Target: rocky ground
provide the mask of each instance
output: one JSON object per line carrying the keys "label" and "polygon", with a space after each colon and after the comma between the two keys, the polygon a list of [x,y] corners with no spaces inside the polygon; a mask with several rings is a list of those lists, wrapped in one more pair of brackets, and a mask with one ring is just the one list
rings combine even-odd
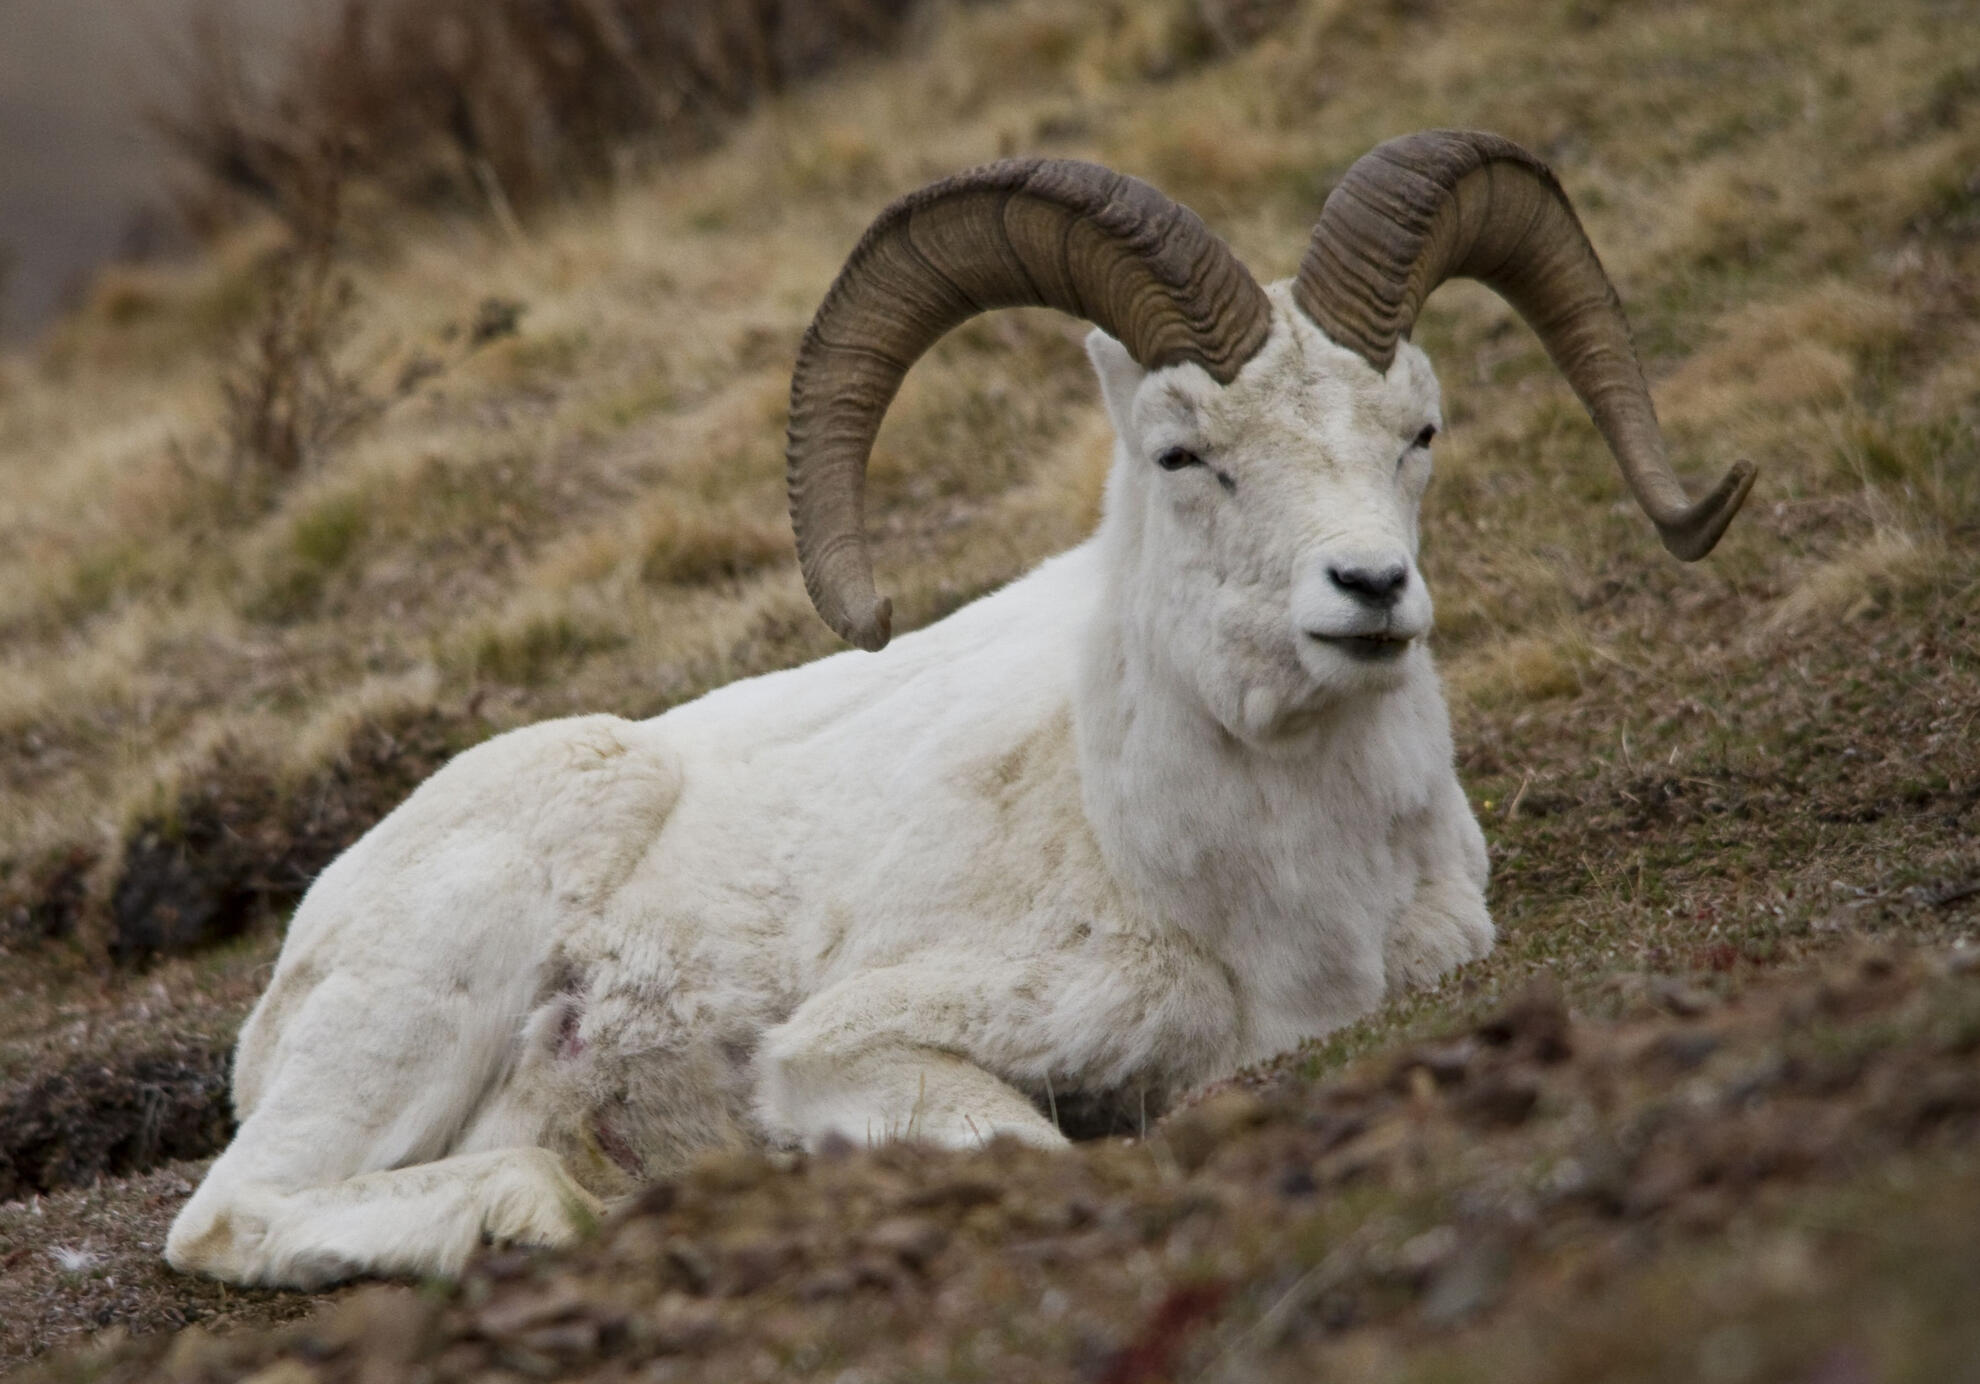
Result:
{"label": "rocky ground", "polygon": [[[1215,1090],[1144,1138],[1098,1141],[1061,1156],[1002,1144],[965,1156],[908,1148],[720,1158],[650,1189],[579,1250],[559,1257],[491,1252],[453,1287],[362,1289],[289,1329],[192,1332],[116,1343],[52,1363],[35,1377],[116,1380],[822,1379],[1153,1380],[1611,1378],[1953,1379],[1973,1376],[1980,1260],[1958,1251],[1980,1227],[1980,950],[1947,951],[1862,950],[1810,977],[1763,977],[1717,991],[1662,979],[1619,982],[1613,1020],[1578,1018],[1543,984],[1472,1026],[1313,1078],[1284,1063]],[[147,1180],[160,1201],[185,1186],[177,1168]]]}

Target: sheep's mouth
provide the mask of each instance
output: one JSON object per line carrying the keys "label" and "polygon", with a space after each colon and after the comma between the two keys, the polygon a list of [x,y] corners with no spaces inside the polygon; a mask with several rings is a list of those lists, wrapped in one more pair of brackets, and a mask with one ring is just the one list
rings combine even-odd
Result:
{"label": "sheep's mouth", "polygon": [[1388,662],[1400,658],[1413,641],[1410,636],[1387,633],[1334,636],[1308,631],[1308,638],[1339,651],[1358,662],[1375,663]]}

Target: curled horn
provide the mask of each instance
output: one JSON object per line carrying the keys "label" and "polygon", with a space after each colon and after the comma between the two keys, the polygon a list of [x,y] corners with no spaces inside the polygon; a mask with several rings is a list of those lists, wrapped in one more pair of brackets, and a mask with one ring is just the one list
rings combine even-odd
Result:
{"label": "curled horn", "polygon": [[1226,384],[1265,342],[1270,313],[1263,291],[1233,253],[1191,211],[1140,181],[1095,165],[1068,160],[1024,159],[991,164],[927,186],[884,210],[853,250],[803,338],[793,376],[787,453],[789,498],[800,562],[808,592],[825,621],[856,646],[877,651],[890,638],[891,602],[877,595],[863,522],[865,466],[880,423],[909,367],[943,334],[978,313],[998,307],[1044,305],[1085,318],[1117,338],[1143,367],[1153,369],[1189,360]]}
{"label": "curled horn", "polygon": [[1634,351],[1620,302],[1561,187],[1546,166],[1525,149],[1493,134],[1464,131],[1431,131],[1387,141],[1358,160],[1328,197],[1298,272],[1294,293],[1297,304],[1332,340],[1359,353],[1378,371],[1386,372],[1426,298],[1448,277],[1473,277],[1499,293],[1527,320],[1593,417],[1636,498],[1676,557],[1695,561],[1711,550],[1748,494],[1756,472],[1750,461],[1738,461],[1704,500],[1690,501],[1667,460],[1652,400]]}

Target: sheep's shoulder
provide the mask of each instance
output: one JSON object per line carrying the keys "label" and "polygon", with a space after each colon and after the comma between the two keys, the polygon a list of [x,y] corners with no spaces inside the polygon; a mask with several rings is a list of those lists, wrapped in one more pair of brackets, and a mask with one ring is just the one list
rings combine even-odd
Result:
{"label": "sheep's shoulder", "polygon": [[505,875],[522,866],[538,873],[560,904],[591,907],[624,881],[659,833],[680,794],[682,777],[678,759],[650,726],[603,714],[542,723],[505,733],[460,754],[425,783],[337,865],[373,877],[429,872],[442,860],[453,870],[473,870],[479,861],[492,873]]}

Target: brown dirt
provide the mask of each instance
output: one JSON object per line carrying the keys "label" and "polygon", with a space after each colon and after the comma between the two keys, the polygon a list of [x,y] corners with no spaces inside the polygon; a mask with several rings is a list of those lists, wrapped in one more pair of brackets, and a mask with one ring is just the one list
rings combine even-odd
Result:
{"label": "brown dirt", "polygon": [[[491,726],[471,710],[427,708],[362,722],[328,763],[299,782],[284,782],[274,770],[224,743],[189,774],[166,809],[134,821],[113,859],[101,861],[79,846],[57,853],[15,881],[0,881],[0,942],[34,943],[71,938],[98,944],[111,961],[125,966],[192,952],[241,935],[253,925],[290,908],[321,869],[460,749],[490,734]],[[92,876],[109,882],[92,892]]]}
{"label": "brown dirt", "polygon": [[87,1061],[41,1078],[13,1097],[0,1100],[0,1204],[38,1193],[147,1170],[163,1162],[202,1157],[219,1151],[234,1127],[228,1095],[229,1053],[226,1047],[171,1045],[121,1057],[113,1062]]}
{"label": "brown dirt", "polygon": [[139,822],[124,848],[109,902],[110,955],[122,963],[191,950],[237,935],[252,922],[293,906],[319,871],[462,747],[487,735],[487,726],[471,715],[435,708],[362,725],[331,764],[298,785],[281,785],[257,766],[221,753],[198,774],[166,816]]}
{"label": "brown dirt", "polygon": [[[1813,981],[1759,981],[1723,1003],[1674,981],[1649,989],[1621,1020],[1574,1017],[1550,990],[1536,989],[1478,1025],[1314,1081],[1287,1065],[1215,1092],[1144,1142],[1103,1141],[1060,1156],[999,1145],[972,1156],[902,1148],[801,1157],[725,1156],[651,1189],[589,1244],[560,1259],[507,1251],[486,1255],[449,1291],[370,1288],[297,1329],[137,1342],[95,1357],[89,1372],[100,1379],[243,1379],[285,1359],[295,1380],[542,1377],[705,1379],[907,1377],[1145,1381],[1182,1377],[1337,1377],[1357,1359],[1501,1325],[1569,1279],[1589,1293],[1726,1238],[1769,1233],[1812,1196],[1908,1157],[1969,1180],[1980,1126],[1980,957],[1868,954]],[[1845,1316],[1808,1338],[1763,1341],[1769,1373],[1857,1348],[1858,1332]],[[1980,1346],[1972,1321],[1954,1323],[1968,1346]]]}
{"label": "brown dirt", "polygon": [[161,1250],[170,1221],[205,1169],[205,1162],[170,1163],[126,1179],[0,1203],[0,1361],[2,1371],[55,1347],[68,1345],[109,1328],[113,1335],[166,1332],[199,1321],[212,1331],[289,1320],[317,1309],[323,1299],[297,1294],[243,1290],[175,1275],[163,1262]]}

